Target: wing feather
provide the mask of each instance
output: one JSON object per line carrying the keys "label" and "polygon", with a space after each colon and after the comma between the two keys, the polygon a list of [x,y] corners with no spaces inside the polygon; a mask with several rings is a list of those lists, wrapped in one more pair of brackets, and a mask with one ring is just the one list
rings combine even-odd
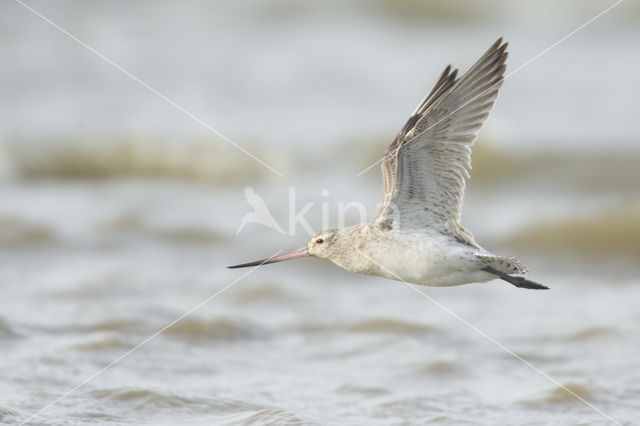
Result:
{"label": "wing feather", "polygon": [[490,113],[504,79],[507,44],[500,37],[463,76],[456,80],[457,70],[451,71],[451,66],[447,66],[434,86],[418,106],[386,152],[382,167],[384,188],[383,202],[376,221],[385,228],[415,229],[433,227],[475,246],[470,234],[460,226],[460,216],[465,185],[471,163],[471,147],[479,130]]}

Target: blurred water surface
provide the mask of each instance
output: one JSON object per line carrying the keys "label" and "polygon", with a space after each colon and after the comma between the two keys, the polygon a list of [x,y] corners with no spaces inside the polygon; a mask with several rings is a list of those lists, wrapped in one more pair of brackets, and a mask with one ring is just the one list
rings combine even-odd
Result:
{"label": "blurred water surface", "polygon": [[[243,275],[223,267],[301,246],[309,238],[300,223],[292,236],[250,223],[236,236],[241,219],[249,210],[242,189],[249,184],[265,201],[278,223],[288,232],[290,191],[295,189],[296,211],[313,202],[306,218],[313,230],[323,228],[323,208],[327,208],[330,227],[337,225],[339,203],[361,202],[372,219],[382,190],[378,166],[356,178],[356,174],[377,160],[410,112],[448,62],[465,69],[501,34],[511,42],[510,72],[611,4],[603,1],[517,5],[505,2],[306,2],[281,1],[228,3],[188,2],[28,2],[37,10],[285,175],[279,177],[16,3],[4,2],[0,16],[0,286],[0,422],[19,423]],[[522,258],[534,279],[553,287],[549,292],[524,291],[500,282],[454,288],[419,288],[428,298],[397,282],[351,274],[313,258],[258,269],[242,279],[32,420],[41,423],[358,424],[589,424],[634,423],[640,408],[640,329],[638,265],[640,258],[640,137],[633,114],[639,109],[638,6],[627,1],[509,78],[474,151],[474,164],[462,220],[486,249]],[[447,309],[553,378],[554,383],[451,314]],[[351,224],[358,218],[354,210],[346,217]]]}

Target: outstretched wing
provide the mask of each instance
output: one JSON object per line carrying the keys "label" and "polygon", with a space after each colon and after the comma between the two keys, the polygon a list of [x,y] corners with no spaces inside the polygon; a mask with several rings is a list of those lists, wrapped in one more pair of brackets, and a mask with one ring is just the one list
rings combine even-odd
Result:
{"label": "outstretched wing", "polygon": [[488,50],[462,77],[456,80],[457,70],[451,71],[450,65],[446,68],[433,88],[417,108],[391,145],[387,149],[382,167],[384,184],[383,202],[376,220],[384,228],[417,229],[431,227],[473,243],[473,239],[459,224],[465,183],[471,163],[470,150],[479,130],[490,112],[504,79],[507,43],[503,44],[501,37]]}

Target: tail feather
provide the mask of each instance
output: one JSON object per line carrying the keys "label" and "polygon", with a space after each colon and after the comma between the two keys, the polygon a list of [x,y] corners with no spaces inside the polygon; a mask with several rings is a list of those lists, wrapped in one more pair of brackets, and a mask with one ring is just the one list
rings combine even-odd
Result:
{"label": "tail feather", "polygon": [[517,287],[531,289],[540,290],[545,289],[549,289],[549,287],[533,281],[521,276],[514,276],[503,273],[490,267],[485,267],[484,270],[488,272],[492,273],[496,275],[501,279],[510,283]]}
{"label": "tail feather", "polygon": [[477,256],[484,266],[483,270],[494,274],[501,279],[512,284],[517,287],[531,289],[548,289],[548,287],[518,275],[526,274],[527,268],[516,259],[508,256],[500,256],[479,254]]}
{"label": "tail feather", "polygon": [[481,254],[477,254],[476,256],[484,265],[502,273],[511,275],[512,274],[525,274],[528,272],[526,267],[519,261],[513,257],[507,256],[499,256],[488,254],[489,255]]}

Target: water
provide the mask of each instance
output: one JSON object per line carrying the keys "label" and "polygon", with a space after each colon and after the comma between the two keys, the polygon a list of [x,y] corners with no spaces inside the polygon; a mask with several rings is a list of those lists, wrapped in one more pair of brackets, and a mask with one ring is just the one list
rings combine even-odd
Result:
{"label": "water", "polygon": [[[315,231],[323,227],[323,205],[328,209],[328,226],[337,225],[339,203],[361,202],[371,219],[380,200],[381,178],[377,167],[357,178],[355,174],[376,160],[428,85],[448,61],[468,65],[503,29],[513,42],[511,64],[520,64],[607,5],[561,10],[541,36],[519,12],[499,2],[490,3],[503,19],[478,10],[441,10],[438,18],[407,18],[390,4],[291,8],[285,3],[224,9],[195,2],[181,9],[170,3],[139,3],[125,13],[104,3],[89,7],[62,3],[59,9],[34,1],[36,7],[196,113],[284,173],[278,177],[39,21],[17,4],[4,4],[2,54],[12,59],[2,78],[2,133],[0,137],[0,381],[0,423],[21,423],[37,413],[33,424],[438,424],[634,424],[640,411],[639,312],[640,212],[638,130],[628,114],[636,109],[637,29],[626,24],[634,9],[620,10],[506,81],[503,92],[474,152],[474,167],[465,202],[464,222],[482,245],[498,253],[518,256],[531,270],[531,278],[550,286],[551,291],[526,291],[498,281],[452,288],[415,287],[422,295],[403,283],[352,274],[317,259],[304,259],[248,271],[228,270],[223,267],[302,246],[308,237],[299,222],[290,236],[250,223],[236,236],[242,215],[250,211],[242,190],[248,184],[263,198],[281,227],[288,232],[290,186],[295,190],[297,210],[313,202],[306,219]],[[426,40],[428,55],[416,55],[415,39]],[[585,102],[584,87],[601,103]],[[628,70],[602,82],[612,69]],[[346,222],[358,220],[353,210]]]}
{"label": "water", "polygon": [[[400,283],[347,273],[313,258],[255,270],[44,412],[39,420],[49,423],[144,422],[343,424],[435,423],[607,423],[605,418],[471,328],[443,308]],[[236,238],[237,218],[247,211],[240,191],[189,181],[121,178],[111,180],[7,183],[1,187],[2,204],[2,292],[4,301],[0,323],[3,352],[1,393],[3,422],[21,421],[241,277],[238,271],[225,271],[224,266],[301,245],[305,237],[274,237],[271,230],[251,224]],[[531,245],[509,243],[517,233],[483,239],[481,226],[474,229],[479,240],[506,253],[520,255],[534,272],[532,277],[553,287],[549,292],[522,291],[501,282],[444,289],[419,288],[424,293],[620,422],[632,422],[639,407],[638,312],[637,252],[592,253],[587,244],[584,250],[545,243],[537,254]],[[471,196],[468,205],[474,217],[489,219],[499,207],[476,203]],[[486,190],[490,201],[502,195]],[[471,186],[470,194],[483,187]]]}

